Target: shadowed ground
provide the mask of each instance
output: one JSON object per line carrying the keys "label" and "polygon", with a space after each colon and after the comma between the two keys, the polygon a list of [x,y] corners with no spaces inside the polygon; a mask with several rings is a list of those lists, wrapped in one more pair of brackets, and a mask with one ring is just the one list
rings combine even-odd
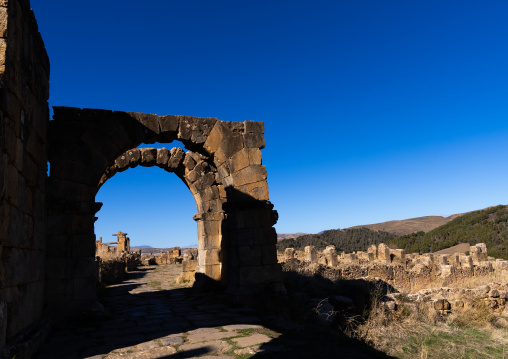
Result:
{"label": "shadowed ground", "polygon": [[281,358],[354,358],[387,357],[383,354],[359,343],[345,342],[329,334],[306,330],[299,326],[274,317],[260,317],[251,309],[226,303],[220,295],[192,293],[192,289],[175,284],[175,279],[181,271],[181,265],[148,266],[131,273],[124,282],[107,287],[99,298],[112,316],[101,320],[90,317],[79,317],[55,327],[48,340],[36,357],[40,359],[53,358],[92,358],[96,359],[135,358],[250,358],[266,357]]}

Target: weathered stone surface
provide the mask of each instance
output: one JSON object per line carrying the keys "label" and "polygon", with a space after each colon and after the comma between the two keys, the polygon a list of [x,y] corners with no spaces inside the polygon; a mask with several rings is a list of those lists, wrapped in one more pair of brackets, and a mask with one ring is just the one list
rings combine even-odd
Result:
{"label": "weathered stone surface", "polygon": [[168,162],[168,168],[175,170],[182,162],[185,156],[185,152],[180,148],[172,148],[170,152],[171,156]]}
{"label": "weathered stone surface", "polygon": [[271,338],[266,335],[257,333],[246,337],[239,338],[235,338],[231,339],[233,341],[239,346],[245,348],[243,347],[248,347],[264,343],[270,342]]}
{"label": "weathered stone surface", "polygon": [[170,153],[168,149],[164,148],[160,149],[158,149],[157,152],[156,162],[157,166],[161,167],[162,168],[167,168],[168,162],[170,157]]}
{"label": "weathered stone surface", "polygon": [[216,353],[223,353],[231,349],[233,347],[225,341],[215,340],[217,341],[210,341],[199,343],[194,343],[184,344],[179,347],[179,351],[192,351],[196,350],[203,354],[215,352]]}
{"label": "weathered stone surface", "polygon": [[264,122],[252,121],[247,120],[246,122],[245,120],[245,132],[248,133],[256,133],[263,134],[264,132]]}
{"label": "weathered stone surface", "polygon": [[245,147],[250,148],[256,148],[263,149],[265,146],[265,142],[264,135],[259,133],[245,133],[244,136],[244,141]]}
{"label": "weathered stone surface", "polygon": [[157,149],[151,148],[142,148],[141,150],[140,148],[141,154],[141,160],[140,165],[143,166],[152,166],[156,164],[157,156]]}
{"label": "weathered stone surface", "polygon": [[203,328],[197,329],[192,331],[188,333],[187,341],[190,343],[194,343],[207,341],[223,339],[239,335],[235,332],[225,332],[215,328]]}
{"label": "weathered stone surface", "polygon": [[159,117],[159,122],[160,126],[161,134],[165,135],[166,140],[167,139],[171,139],[171,141],[175,138],[177,133],[180,119],[180,116],[170,115],[166,115],[168,116],[163,116]]}

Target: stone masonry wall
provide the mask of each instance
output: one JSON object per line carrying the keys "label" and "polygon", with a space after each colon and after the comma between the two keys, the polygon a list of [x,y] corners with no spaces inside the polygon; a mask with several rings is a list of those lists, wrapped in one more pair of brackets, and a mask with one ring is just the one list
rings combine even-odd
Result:
{"label": "stone masonry wall", "polygon": [[421,288],[427,288],[438,282],[450,284],[463,282],[474,277],[489,277],[496,273],[501,275],[508,273],[508,261],[488,257],[486,245],[482,243],[470,247],[471,257],[461,252],[452,255],[418,254],[407,254],[401,249],[391,249],[382,243],[377,246],[373,245],[365,252],[358,252],[347,254],[343,252],[337,255],[333,246],[329,246],[319,254],[313,246],[307,246],[304,251],[296,251],[292,248],[287,248],[284,253],[278,255],[278,260],[282,263],[296,260],[310,264],[314,263],[326,266],[335,271],[334,276],[344,279],[373,278],[380,279],[399,289],[410,291]]}
{"label": "stone masonry wall", "polygon": [[35,323],[42,316],[44,292],[46,246],[45,241],[46,224],[45,201],[47,162],[47,127],[49,119],[48,103],[49,89],[49,60],[28,0],[0,0],[0,194],[1,198],[0,217],[0,348],[23,330]]}

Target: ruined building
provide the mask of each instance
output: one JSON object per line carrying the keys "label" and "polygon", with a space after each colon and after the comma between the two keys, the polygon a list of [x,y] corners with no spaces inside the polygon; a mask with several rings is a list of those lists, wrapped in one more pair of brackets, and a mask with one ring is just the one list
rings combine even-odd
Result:
{"label": "ruined building", "polygon": [[[0,348],[23,346],[28,353],[37,344],[49,318],[88,309],[96,302],[94,217],[102,205],[94,200],[99,187],[116,173],[137,166],[157,166],[178,176],[190,190],[196,203],[199,251],[196,271],[200,277],[223,288],[227,294],[240,300],[261,295],[284,292],[275,248],[277,215],[269,201],[266,169],[262,164],[261,149],[265,146],[263,122],[226,122],[215,119],[173,115],[163,116],[139,113],[56,107],[51,122],[48,108],[50,67],[47,53],[28,0],[2,0],[0,4],[0,219]],[[188,151],[177,148],[167,149],[136,149],[142,143],[170,143],[174,140],[182,142]]]}

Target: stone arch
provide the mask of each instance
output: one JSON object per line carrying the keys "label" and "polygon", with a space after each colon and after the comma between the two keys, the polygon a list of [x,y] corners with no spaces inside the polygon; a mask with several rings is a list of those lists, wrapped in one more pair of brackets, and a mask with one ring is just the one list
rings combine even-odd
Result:
{"label": "stone arch", "polygon": [[[209,157],[192,151],[184,152],[181,148],[175,147],[170,150],[164,148],[160,149],[152,148],[130,149],[119,156],[111,166],[106,169],[99,182],[98,189],[115,174],[137,166],[151,167],[156,166],[168,172],[176,174],[189,189],[194,199],[198,213],[193,217],[198,223],[198,233],[199,243],[198,252],[199,263],[197,271],[216,281],[224,280],[221,275],[222,264],[221,251],[221,227],[219,221],[224,220],[224,212],[221,205],[226,199],[226,193],[222,185],[217,182],[218,178],[217,171],[213,164],[209,162]],[[206,182],[197,182],[201,178],[206,178]]]}
{"label": "stone arch", "polygon": [[[278,217],[269,200],[266,169],[262,164],[261,150],[264,146],[264,127],[261,121],[230,122],[209,118],[170,115],[166,116],[115,111],[55,107],[49,131],[49,151],[50,173],[48,181],[48,264],[46,302],[48,306],[78,308],[95,300],[95,264],[94,260],[95,242],[94,226],[95,214],[103,204],[95,202],[95,196],[101,184],[115,173],[134,165],[158,165],[177,174],[186,184],[195,198],[198,212],[193,218],[198,222],[200,273],[205,277],[222,283],[229,294],[241,299],[246,299],[257,293],[283,292],[281,269],[277,263],[275,223]],[[178,149],[136,149],[142,143],[170,143],[175,140],[182,142],[188,152]]]}

